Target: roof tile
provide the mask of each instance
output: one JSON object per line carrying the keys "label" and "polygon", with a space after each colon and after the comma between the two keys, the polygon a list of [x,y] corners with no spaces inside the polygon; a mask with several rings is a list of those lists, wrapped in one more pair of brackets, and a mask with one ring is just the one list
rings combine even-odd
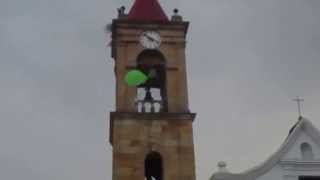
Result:
{"label": "roof tile", "polygon": [[133,20],[140,21],[144,21],[148,22],[153,21],[161,21],[165,22],[169,21],[169,20],[158,1],[159,0],[136,0],[128,15],[128,19]]}

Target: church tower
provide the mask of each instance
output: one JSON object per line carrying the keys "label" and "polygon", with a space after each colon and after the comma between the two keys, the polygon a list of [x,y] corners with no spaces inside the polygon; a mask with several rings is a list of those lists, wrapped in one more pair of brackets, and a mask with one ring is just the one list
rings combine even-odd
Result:
{"label": "church tower", "polygon": [[[189,23],[184,21],[176,9],[170,20],[167,16],[157,0],[136,0],[130,11],[126,14],[124,6],[118,9],[118,17],[114,19],[111,26],[112,36],[112,57],[115,61],[116,93],[116,111],[110,113],[110,142],[113,148],[113,169],[112,180],[195,180],[195,162],[192,124],[196,115],[189,110],[188,99],[186,65],[185,49],[187,32]],[[133,70],[138,70],[149,77],[146,81],[136,86],[129,86],[125,80],[127,73]]]}

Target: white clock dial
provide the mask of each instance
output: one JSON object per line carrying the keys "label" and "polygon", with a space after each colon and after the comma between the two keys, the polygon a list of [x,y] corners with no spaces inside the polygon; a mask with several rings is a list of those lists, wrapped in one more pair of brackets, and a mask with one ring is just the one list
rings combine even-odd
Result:
{"label": "white clock dial", "polygon": [[140,42],[143,47],[149,49],[156,49],[160,47],[161,43],[161,38],[159,33],[154,31],[146,31],[142,33],[140,37]]}

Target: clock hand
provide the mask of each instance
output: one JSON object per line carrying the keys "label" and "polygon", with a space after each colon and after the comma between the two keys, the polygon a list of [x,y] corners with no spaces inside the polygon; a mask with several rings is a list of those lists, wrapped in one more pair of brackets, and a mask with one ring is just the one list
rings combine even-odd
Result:
{"label": "clock hand", "polygon": [[151,37],[147,35],[146,36],[149,40],[153,41],[155,40]]}
{"label": "clock hand", "polygon": [[159,43],[159,41],[150,36],[146,34],[146,36],[149,40],[154,41],[158,43]]}

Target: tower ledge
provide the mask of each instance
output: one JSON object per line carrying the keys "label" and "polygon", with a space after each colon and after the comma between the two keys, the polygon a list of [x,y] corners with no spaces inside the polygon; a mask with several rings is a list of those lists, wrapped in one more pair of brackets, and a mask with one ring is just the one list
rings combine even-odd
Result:
{"label": "tower ledge", "polygon": [[110,144],[113,144],[112,140],[113,138],[113,124],[114,120],[139,120],[144,120],[155,121],[159,120],[178,121],[191,121],[193,122],[196,116],[196,113],[143,113],[125,112],[111,112],[110,115],[110,131],[109,140]]}
{"label": "tower ledge", "polygon": [[176,120],[174,121],[181,120],[190,120],[194,121],[196,114],[194,113],[143,113],[125,112],[111,112],[110,115],[110,119],[111,121],[115,119],[120,120],[135,119],[139,119],[158,120]]}

